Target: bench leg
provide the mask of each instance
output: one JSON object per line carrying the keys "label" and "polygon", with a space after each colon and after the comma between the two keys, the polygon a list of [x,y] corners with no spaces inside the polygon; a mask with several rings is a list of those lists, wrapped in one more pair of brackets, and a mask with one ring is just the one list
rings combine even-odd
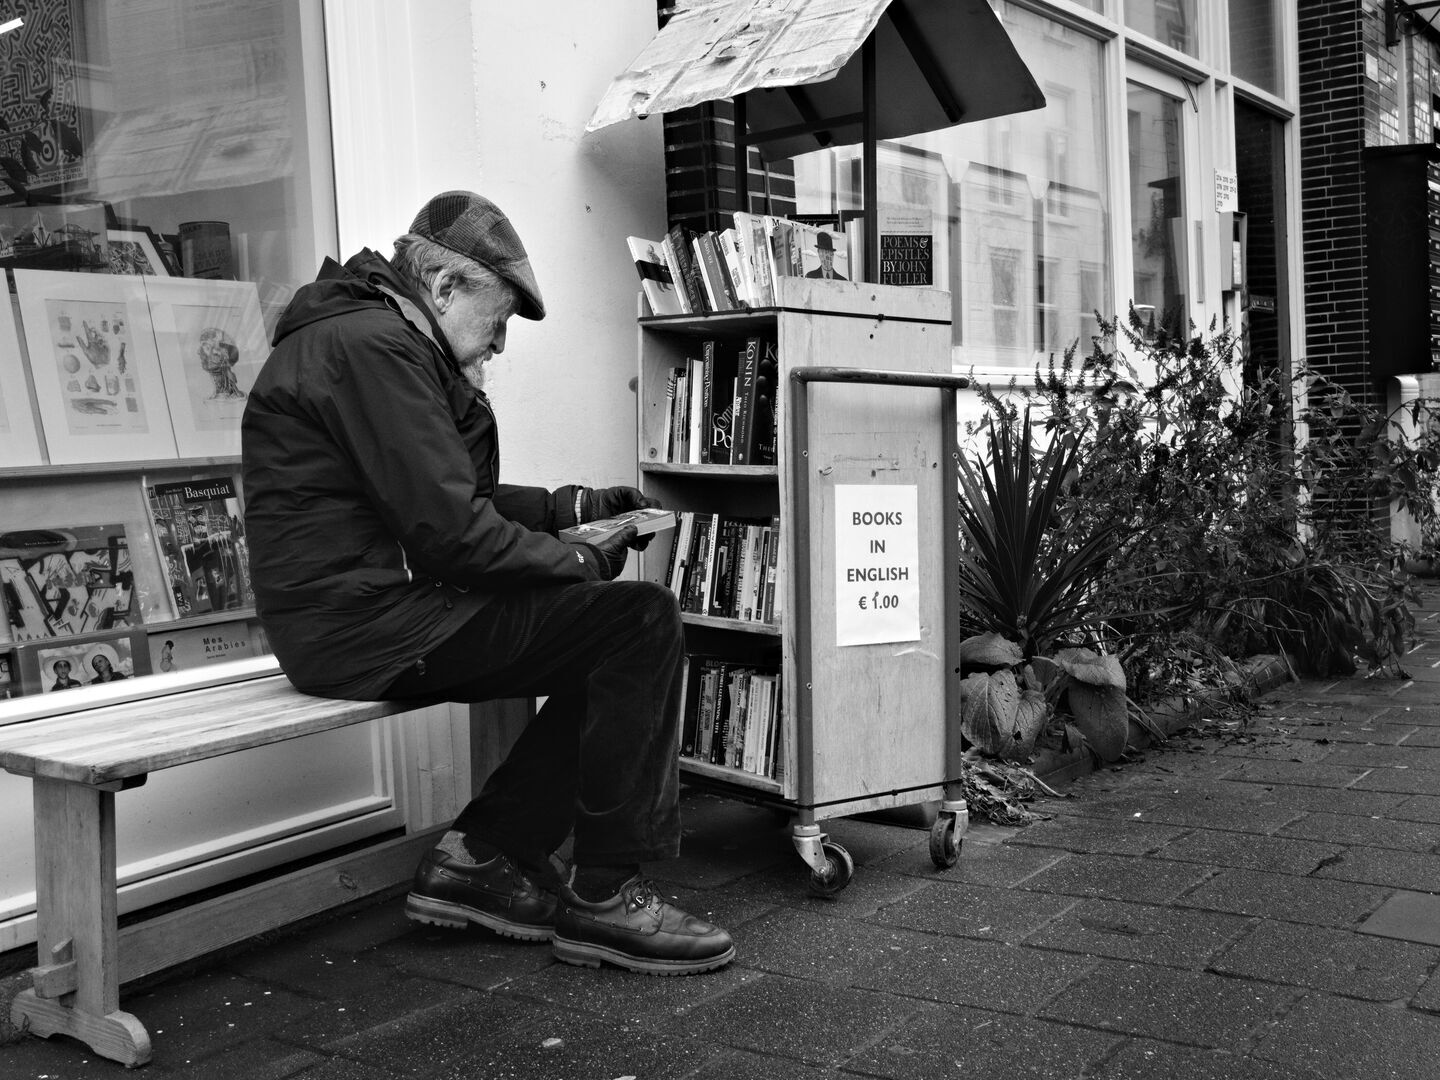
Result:
{"label": "bench leg", "polygon": [[37,938],[40,966],[32,971],[33,987],[17,995],[12,1004],[12,1023],[42,1037],[63,1033],[84,1042],[100,1055],[133,1067],[150,1061],[150,1036],[135,1016],[119,1011],[119,988],[114,793],[83,785],[34,777],[37,907]]}

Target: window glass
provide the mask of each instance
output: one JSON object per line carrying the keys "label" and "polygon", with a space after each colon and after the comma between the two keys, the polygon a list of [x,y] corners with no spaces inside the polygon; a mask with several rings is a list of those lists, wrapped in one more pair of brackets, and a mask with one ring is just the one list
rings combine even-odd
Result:
{"label": "window glass", "polygon": [[[3,315],[0,347],[0,536],[0,697],[85,693],[90,685],[266,653],[250,587],[238,466],[240,415],[279,314],[336,243],[319,0],[26,0],[12,7],[20,23],[0,36],[0,281],[6,285]],[[13,426],[15,403],[31,406],[35,434],[21,447]]]}
{"label": "window glass", "polygon": [[1127,26],[1165,45],[1193,56],[1198,56],[1196,0],[1124,0],[1124,18]]}
{"label": "window glass", "polygon": [[[1012,42],[1045,93],[1045,108],[880,144],[877,156],[882,281],[936,287],[952,292],[956,368],[999,363],[1029,366],[1038,358],[1076,343],[1086,353],[1097,330],[1093,313],[1113,314],[1101,47],[1096,40],[1013,3],[996,7]],[[860,147],[849,147],[794,159],[799,216],[834,215],[843,225],[863,204]],[[863,265],[852,253],[851,266]]]}
{"label": "window glass", "polygon": [[1232,71],[1236,76],[1273,93],[1280,93],[1279,70],[1280,66],[1278,21],[1279,6],[1276,0],[1229,0],[1228,9]]}
{"label": "window glass", "polygon": [[1127,93],[1132,253],[1134,269],[1133,302],[1143,321],[1157,327],[1183,328],[1186,324],[1187,252],[1186,212],[1184,201],[1182,102],[1153,89],[1131,83]]}

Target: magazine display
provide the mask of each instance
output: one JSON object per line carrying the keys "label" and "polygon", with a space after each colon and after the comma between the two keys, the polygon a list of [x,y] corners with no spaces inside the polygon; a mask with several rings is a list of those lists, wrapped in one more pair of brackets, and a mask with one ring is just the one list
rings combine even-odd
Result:
{"label": "magazine display", "polygon": [[170,587],[176,619],[208,612],[247,608],[253,603],[242,515],[233,478],[221,477],[152,485],[145,489],[152,520],[154,536]]}
{"label": "magazine display", "polygon": [[134,588],[133,571],[123,525],[74,526],[14,531],[0,535],[0,590],[11,639],[18,642],[56,638],[141,625],[142,619]]}

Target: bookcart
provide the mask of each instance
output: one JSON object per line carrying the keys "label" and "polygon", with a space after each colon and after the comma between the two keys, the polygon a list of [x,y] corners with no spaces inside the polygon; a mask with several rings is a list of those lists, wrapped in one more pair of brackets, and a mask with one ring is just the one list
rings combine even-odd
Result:
{"label": "bookcart", "polygon": [[[794,847],[811,870],[810,890],[824,895],[845,888],[853,874],[852,858],[819,827],[834,817],[939,801],[940,809],[929,836],[932,860],[942,868],[954,865],[969,821],[959,786],[960,762],[957,585],[956,391],[968,382],[950,373],[950,301],[947,292],[789,277],[777,281],[776,307],[701,316],[652,317],[642,313],[639,330],[639,456],[642,488],[672,510],[779,518],[777,618],[770,624],[685,612],[687,653],[728,656],[738,663],[778,661],[781,698],[774,776],[681,756],[686,781],[790,812]],[[717,350],[742,349],[749,338],[770,335],[779,347],[774,465],[684,464],[665,460],[668,373],[713,341]],[[640,570],[648,580],[669,581],[669,544],[651,543]]]}

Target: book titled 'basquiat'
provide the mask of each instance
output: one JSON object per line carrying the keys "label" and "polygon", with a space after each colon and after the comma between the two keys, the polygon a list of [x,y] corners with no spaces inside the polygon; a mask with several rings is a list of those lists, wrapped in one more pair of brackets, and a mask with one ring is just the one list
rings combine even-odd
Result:
{"label": "book titled 'basquiat'", "polygon": [[253,601],[243,520],[233,478],[226,476],[146,486],[146,493],[156,545],[160,552],[173,599],[176,619],[212,611],[232,610],[250,606]]}

